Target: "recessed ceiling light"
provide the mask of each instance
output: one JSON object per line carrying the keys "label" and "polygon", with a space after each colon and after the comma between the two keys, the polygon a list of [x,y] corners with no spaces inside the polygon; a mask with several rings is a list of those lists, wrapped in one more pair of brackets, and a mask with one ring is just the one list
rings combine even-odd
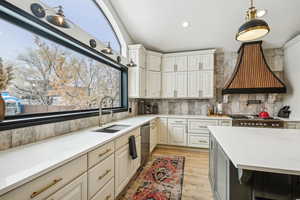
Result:
{"label": "recessed ceiling light", "polygon": [[182,27],[185,28],[186,28],[190,26],[190,23],[186,21],[185,20],[182,24]]}
{"label": "recessed ceiling light", "polygon": [[267,10],[265,9],[261,9],[263,10],[257,10],[257,17],[262,17],[266,15],[267,14]]}

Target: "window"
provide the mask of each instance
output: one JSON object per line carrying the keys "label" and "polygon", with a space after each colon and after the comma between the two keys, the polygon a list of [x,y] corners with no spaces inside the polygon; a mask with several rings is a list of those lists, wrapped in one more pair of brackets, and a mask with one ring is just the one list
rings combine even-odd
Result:
{"label": "window", "polygon": [[[110,23],[102,11],[93,0],[42,0],[45,4],[51,7],[55,7],[59,5],[63,6],[65,14],[68,19],[80,27],[84,30],[92,35],[102,42],[110,42],[112,47],[116,52],[121,53],[121,48],[120,43]],[[84,10],[84,12],[81,11]]]}
{"label": "window", "polygon": [[[1,64],[5,66],[12,66],[14,70],[14,79],[7,91],[3,91],[2,95],[6,103],[6,115],[14,115],[75,110],[81,110],[97,108],[99,104],[99,100],[106,95],[114,97],[114,107],[121,107],[121,71],[82,55],[61,45],[50,41],[0,19],[1,33],[0,42],[4,48],[0,48]],[[110,102],[106,102],[106,107],[110,107]]]}

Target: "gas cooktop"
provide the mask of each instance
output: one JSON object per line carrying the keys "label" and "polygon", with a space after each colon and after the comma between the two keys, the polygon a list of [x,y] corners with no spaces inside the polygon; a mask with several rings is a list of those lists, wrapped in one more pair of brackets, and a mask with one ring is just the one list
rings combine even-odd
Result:
{"label": "gas cooktop", "polygon": [[232,124],[233,126],[246,127],[252,127],[271,128],[283,128],[284,126],[284,122],[281,120],[280,119],[271,117],[267,118],[259,118],[258,115],[231,115],[229,116],[233,119]]}

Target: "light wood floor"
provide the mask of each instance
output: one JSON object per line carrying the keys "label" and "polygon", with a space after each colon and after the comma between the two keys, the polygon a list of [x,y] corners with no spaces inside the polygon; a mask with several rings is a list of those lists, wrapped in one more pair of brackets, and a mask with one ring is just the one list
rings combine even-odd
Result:
{"label": "light wood floor", "polygon": [[185,160],[184,179],[183,187],[182,200],[213,200],[208,175],[209,155],[207,150],[200,151],[196,151],[185,149],[177,149],[161,148],[161,147],[156,149],[153,153],[153,155],[174,155],[185,156]]}
{"label": "light wood floor", "polygon": [[[159,147],[154,150],[153,154],[154,156],[161,155],[176,155],[185,157],[184,180],[183,187],[182,200],[213,200],[211,190],[210,184],[208,178],[208,174],[209,156],[208,151],[204,150],[198,151],[186,149],[165,148]],[[125,200],[122,197],[118,200]]]}

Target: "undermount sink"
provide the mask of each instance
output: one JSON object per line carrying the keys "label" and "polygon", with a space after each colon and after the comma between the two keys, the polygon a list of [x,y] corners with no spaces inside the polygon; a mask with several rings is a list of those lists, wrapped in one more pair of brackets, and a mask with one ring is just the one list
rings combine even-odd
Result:
{"label": "undermount sink", "polygon": [[113,125],[105,128],[103,128],[96,130],[95,131],[95,132],[110,133],[115,133],[131,126],[128,125]]}

